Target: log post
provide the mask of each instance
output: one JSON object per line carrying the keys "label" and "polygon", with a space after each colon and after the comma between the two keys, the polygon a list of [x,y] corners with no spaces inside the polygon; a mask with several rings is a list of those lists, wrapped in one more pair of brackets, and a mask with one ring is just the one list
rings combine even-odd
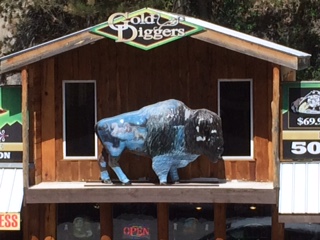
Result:
{"label": "log post", "polygon": [[[45,204],[44,207],[44,219],[43,217],[44,223],[44,228],[45,240],[53,240],[57,239],[56,236],[57,218],[57,205],[53,203],[54,204]],[[29,216],[30,218],[30,215]]]}
{"label": "log post", "polygon": [[272,240],[284,240],[284,223],[279,223],[278,210],[278,209],[277,205],[272,205]]}
{"label": "log post", "polygon": [[22,110],[21,108],[22,114],[22,127],[23,157],[22,162],[23,160],[23,172],[24,192],[26,192],[26,190],[29,186],[29,172],[28,174],[29,168],[29,114],[28,116],[29,112],[28,105],[29,107],[28,100],[28,73],[26,69],[25,68],[21,71],[22,91]]}
{"label": "log post", "polygon": [[167,203],[158,203],[157,206],[157,216],[158,222],[157,220],[158,226],[158,239],[161,240],[168,240],[169,238],[169,208]]}
{"label": "log post", "polygon": [[273,178],[274,186],[275,188],[279,188],[279,175],[280,163],[279,154],[280,140],[279,142],[280,134],[280,125],[279,123],[280,119],[279,115],[280,109],[279,110],[280,100],[280,91],[279,93],[280,85],[280,70],[279,66],[275,65],[274,67],[273,65],[273,94],[271,106],[272,116],[272,155],[274,167],[274,174]]}
{"label": "log post", "polygon": [[100,226],[101,236],[101,240],[109,240],[113,239],[113,222],[112,207],[112,203],[101,203],[100,206]]}
{"label": "log post", "polygon": [[226,204],[224,203],[215,203],[214,206],[214,227],[215,239],[217,240],[222,239],[226,239]]}

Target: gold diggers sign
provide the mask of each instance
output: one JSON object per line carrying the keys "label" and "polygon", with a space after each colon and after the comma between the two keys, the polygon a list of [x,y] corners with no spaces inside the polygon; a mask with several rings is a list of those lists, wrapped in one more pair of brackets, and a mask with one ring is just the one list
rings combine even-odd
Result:
{"label": "gold diggers sign", "polygon": [[146,8],[130,13],[114,13],[109,17],[107,22],[91,28],[91,32],[113,39],[117,42],[122,42],[144,50],[148,50],[181,38],[204,30],[202,27],[186,22],[185,17],[177,15],[168,16],[157,11]]}

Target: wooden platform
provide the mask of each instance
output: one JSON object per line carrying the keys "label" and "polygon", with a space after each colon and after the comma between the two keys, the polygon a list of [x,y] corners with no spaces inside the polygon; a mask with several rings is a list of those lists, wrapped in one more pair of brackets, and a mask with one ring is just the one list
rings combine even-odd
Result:
{"label": "wooden platform", "polygon": [[134,183],[129,186],[124,186],[120,184],[109,185],[98,182],[43,182],[37,185],[28,188],[25,194],[26,199],[26,203],[82,203],[86,202],[107,203],[153,202],[172,203],[186,202],[199,203],[245,203],[268,204],[277,204],[277,189],[274,189],[272,182],[250,182],[232,181],[220,184],[204,183],[182,183],[164,186],[150,183]]}

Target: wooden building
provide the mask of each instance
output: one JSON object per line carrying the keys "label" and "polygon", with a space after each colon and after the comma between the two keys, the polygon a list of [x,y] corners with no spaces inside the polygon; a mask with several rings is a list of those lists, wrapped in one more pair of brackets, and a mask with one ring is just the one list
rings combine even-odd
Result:
{"label": "wooden building", "polygon": [[[136,19],[126,24],[133,24],[138,29],[138,17],[147,14],[175,19],[202,29],[148,50],[143,50],[95,33],[89,28],[37,46],[0,58],[0,73],[20,72],[22,81],[24,199],[23,218],[24,239],[58,239],[57,230],[59,210],[65,204],[95,203],[99,208],[101,239],[114,239],[113,208],[120,203],[155,203],[157,211],[157,239],[169,240],[169,205],[175,203],[207,203],[213,206],[212,218],[220,220],[214,222],[215,238],[226,238],[226,209],[228,204],[264,204],[270,206],[272,213],[272,239],[283,239],[283,225],[278,220],[278,208],[280,141],[280,81],[295,81],[296,72],[309,66],[310,55],[299,51],[190,17],[183,17],[152,9],[143,9],[135,15]],[[101,151],[101,145],[94,136],[93,125],[99,119],[138,109],[149,104],[172,98],[180,100],[191,108],[207,108],[221,115],[225,140],[224,162],[212,163],[205,157],[201,157],[179,172],[184,183],[159,187],[149,159],[127,153],[121,158],[120,163],[124,171],[133,182],[132,186],[106,185],[99,182],[100,173],[97,159]],[[187,181],[191,179],[213,179],[220,180],[214,183]]]}

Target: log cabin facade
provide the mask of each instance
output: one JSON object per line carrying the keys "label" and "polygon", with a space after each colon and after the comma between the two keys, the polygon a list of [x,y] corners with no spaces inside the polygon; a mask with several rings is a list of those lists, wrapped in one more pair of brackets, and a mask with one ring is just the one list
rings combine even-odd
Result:
{"label": "log cabin facade", "polygon": [[[308,68],[310,55],[299,51],[282,46],[193,18],[185,17],[185,21],[203,27],[202,31],[147,51],[91,33],[91,28],[0,58],[1,73],[21,71],[22,86],[24,195],[25,199],[23,226],[25,239],[57,239],[58,209],[61,204],[95,203],[99,205],[101,239],[114,239],[112,212],[113,206],[119,203],[155,203],[157,210],[157,239],[169,239],[169,203],[209,203],[214,207],[214,220],[215,238],[226,238],[226,204],[267,204],[272,210],[272,239],[283,239],[283,225],[278,222],[278,205],[280,141],[280,83],[284,80],[294,81],[296,70]],[[71,143],[73,139],[93,134],[94,123],[99,119],[138,109],[149,104],[172,98],[180,100],[192,108],[207,108],[221,115],[227,148],[222,161],[213,164],[204,156],[180,170],[180,177],[187,182],[175,185],[159,186],[151,165],[150,159],[128,153],[121,157],[120,164],[126,174],[133,182],[132,186],[106,185],[99,182],[100,171],[97,160],[102,148],[96,138],[91,138],[90,143],[81,141]],[[66,116],[78,118],[68,143],[67,128],[71,128]],[[191,179],[218,179],[213,183],[187,181]],[[88,154],[78,153],[88,149],[91,143],[92,151]],[[175,17],[174,14],[153,10],[157,13]],[[76,101],[76,108],[72,108],[72,101]],[[91,119],[86,118],[90,112]],[[85,94],[77,95],[77,91]],[[110,175],[115,178],[111,170]]]}

